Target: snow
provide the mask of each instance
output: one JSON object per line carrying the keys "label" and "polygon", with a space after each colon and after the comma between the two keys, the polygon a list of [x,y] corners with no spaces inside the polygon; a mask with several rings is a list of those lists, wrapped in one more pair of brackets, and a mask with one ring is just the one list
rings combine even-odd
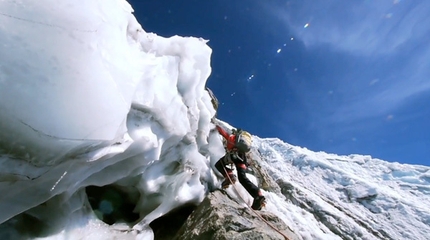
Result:
{"label": "snow", "polygon": [[[339,238],[334,233],[326,230],[324,225],[318,228],[319,221],[317,211],[323,212],[328,222],[339,227],[353,239],[370,239],[375,238],[375,234],[381,238],[404,239],[427,239],[430,233],[429,219],[430,215],[430,182],[427,176],[430,168],[425,166],[411,165],[388,162],[366,156],[355,155],[343,156],[321,152],[313,152],[306,149],[290,145],[277,139],[261,139],[254,137],[256,145],[266,160],[263,164],[277,181],[287,182],[293,185],[295,196],[285,199],[290,203],[286,207],[271,209],[282,217],[292,229],[299,229],[304,239],[334,239]],[[285,211],[285,209],[294,209],[301,205],[300,198],[314,211],[314,216],[308,216],[304,225],[302,215]],[[279,200],[273,200],[273,204],[280,207]],[[296,202],[289,202],[294,198]]]}
{"label": "snow", "polygon": [[[20,233],[14,222],[33,217],[49,226],[43,235],[59,238],[77,234],[76,226],[83,235],[94,225],[103,226],[91,209],[85,195],[85,186],[104,186],[112,184],[124,188],[129,195],[138,197],[136,209],[142,216],[135,228],[143,231],[152,220],[183,204],[196,203],[202,200],[216,179],[209,165],[224,154],[222,144],[215,134],[210,134],[209,120],[215,113],[208,94],[204,90],[205,83],[211,71],[210,64],[211,50],[203,39],[178,37],[163,38],[143,30],[132,14],[132,8],[126,1],[110,0],[81,2],[44,0],[40,1],[0,1],[1,16],[0,33],[0,93],[1,125],[0,190],[9,193],[0,197],[0,222],[7,237],[30,233]],[[102,226],[103,231],[118,235],[116,227]],[[57,212],[58,216],[49,214],[46,209]],[[209,146],[208,141],[219,142]],[[136,231],[124,235],[136,234]]]}
{"label": "snow", "polygon": [[[4,193],[0,197],[0,239],[38,238],[43,239],[153,239],[153,233],[149,226],[150,222],[177,207],[187,204],[199,204],[208,192],[219,187],[218,173],[213,166],[224,153],[221,139],[210,120],[215,113],[209,94],[203,89],[211,71],[210,62],[211,50],[201,38],[173,36],[166,38],[145,31],[132,15],[132,7],[124,0],[91,0],[77,3],[71,0],[56,1],[52,0],[22,1],[0,1],[0,127],[0,191]],[[361,155],[340,156],[293,146],[276,139],[261,139],[254,135],[254,146],[263,156],[261,163],[282,188],[282,194],[263,191],[269,202],[265,210],[277,214],[297,233],[304,239],[372,239],[376,238],[409,239],[426,239],[430,234],[430,167],[392,163]],[[92,209],[89,194],[85,189],[89,186],[114,186],[137,204],[134,211],[140,217],[135,221],[108,225],[96,217],[115,211],[115,204],[105,199],[100,202],[97,210]],[[237,183],[238,193],[230,187],[226,193],[249,205],[253,198]],[[250,176],[255,183],[259,180]]]}

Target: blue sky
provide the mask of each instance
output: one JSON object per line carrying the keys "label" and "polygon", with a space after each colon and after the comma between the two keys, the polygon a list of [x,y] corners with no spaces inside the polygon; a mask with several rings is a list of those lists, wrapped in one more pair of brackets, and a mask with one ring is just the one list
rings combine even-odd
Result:
{"label": "blue sky", "polygon": [[339,154],[367,154],[384,160],[415,164],[430,165],[430,30],[430,1],[422,0],[307,0],[285,1],[276,0],[258,1],[238,1],[218,0],[210,1],[190,0],[138,1],[129,1],[135,10],[135,14],[145,30],[166,37],[174,35],[202,37],[209,40],[209,46],[213,49],[212,60],[212,74],[207,83],[220,101],[219,118],[261,137],[277,137],[291,144],[305,147],[314,151],[322,151]]}

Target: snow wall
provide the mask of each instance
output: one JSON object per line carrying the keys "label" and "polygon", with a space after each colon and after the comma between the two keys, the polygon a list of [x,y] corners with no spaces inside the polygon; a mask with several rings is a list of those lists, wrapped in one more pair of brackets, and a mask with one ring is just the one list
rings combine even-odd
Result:
{"label": "snow wall", "polygon": [[[83,237],[97,239],[118,237],[123,239],[127,236],[152,239],[152,231],[147,227],[150,222],[178,206],[200,202],[216,180],[211,167],[224,153],[219,136],[210,132],[210,120],[215,113],[210,97],[205,90],[205,83],[211,72],[210,63],[211,50],[203,39],[177,36],[166,38],[145,32],[132,14],[133,8],[124,0],[94,0],[84,1],[66,0],[14,1],[0,1],[0,187],[0,233],[7,238],[34,237],[70,238]],[[98,219],[115,211],[114,201],[99,200],[96,212],[93,208],[87,194],[89,187],[111,186],[124,193],[136,205],[133,211],[138,217],[127,223],[108,225]],[[26,230],[19,226],[27,222]],[[27,228],[33,224],[37,230]]]}

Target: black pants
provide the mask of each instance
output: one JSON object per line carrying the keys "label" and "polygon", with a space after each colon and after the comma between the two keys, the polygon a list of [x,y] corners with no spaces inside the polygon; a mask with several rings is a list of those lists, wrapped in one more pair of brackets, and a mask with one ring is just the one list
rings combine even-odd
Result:
{"label": "black pants", "polygon": [[[246,173],[246,167],[247,169],[246,163],[238,159],[232,158],[231,159],[231,160],[235,165],[237,172],[239,181],[252,197],[255,198],[261,195],[260,189],[247,178]],[[228,161],[224,158],[226,158],[228,153],[226,155],[218,160],[215,165],[216,169],[226,178],[227,178],[226,171],[230,176],[233,174],[231,169],[225,168],[225,165]]]}

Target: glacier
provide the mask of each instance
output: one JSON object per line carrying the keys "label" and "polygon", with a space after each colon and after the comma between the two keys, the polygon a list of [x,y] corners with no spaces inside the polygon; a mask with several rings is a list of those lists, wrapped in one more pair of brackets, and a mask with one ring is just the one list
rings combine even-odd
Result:
{"label": "glacier", "polygon": [[[209,192],[219,188],[220,181],[213,165],[224,153],[223,143],[209,120],[217,113],[204,86],[211,73],[210,59],[212,51],[203,38],[174,36],[165,38],[145,31],[133,15],[133,8],[125,0],[55,1],[6,0],[0,2],[0,127],[0,225],[0,239],[154,239],[154,234],[149,224],[154,220],[181,206],[199,204]],[[279,185],[280,192],[264,190],[268,203],[265,210],[276,214],[303,239],[427,239],[430,234],[430,167],[392,163],[361,155],[340,156],[292,146],[277,139],[262,139],[254,135],[254,146],[261,154],[260,163]],[[240,184],[235,184],[239,192],[228,188],[227,193],[235,198],[240,194],[248,205],[252,200]],[[118,210],[120,204],[127,207],[128,215]]]}

